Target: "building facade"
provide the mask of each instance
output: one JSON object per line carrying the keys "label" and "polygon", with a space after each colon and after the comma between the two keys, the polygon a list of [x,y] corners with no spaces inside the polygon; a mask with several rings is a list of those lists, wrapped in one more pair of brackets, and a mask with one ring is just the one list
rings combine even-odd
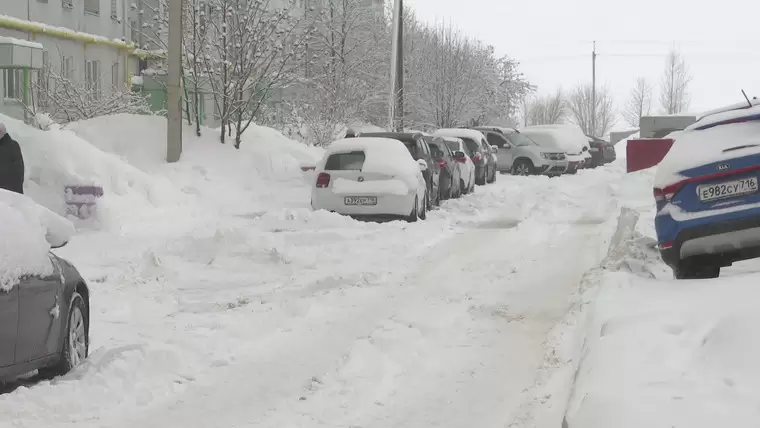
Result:
{"label": "building facade", "polygon": [[[45,88],[52,74],[80,83],[94,90],[95,94],[106,94],[114,88],[123,88],[130,80],[131,75],[138,72],[139,59],[134,55],[131,32],[127,22],[129,14],[128,0],[2,0],[3,6],[0,10],[0,37],[37,42],[43,47],[43,68],[33,72],[30,84]],[[0,69],[0,112],[15,117],[22,117],[24,109],[21,104],[20,91],[21,71],[16,69]]]}

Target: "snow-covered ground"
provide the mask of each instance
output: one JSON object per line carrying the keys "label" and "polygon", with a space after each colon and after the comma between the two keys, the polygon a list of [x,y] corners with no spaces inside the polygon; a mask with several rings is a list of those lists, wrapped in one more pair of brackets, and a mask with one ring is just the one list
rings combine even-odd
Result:
{"label": "snow-covered ground", "polygon": [[[642,213],[638,225],[650,227],[651,172],[624,175],[623,162],[561,178],[499,176],[497,182],[444,205],[420,223],[366,223],[309,209],[309,187],[298,165],[315,162],[322,152],[288,140],[265,127],[250,130],[240,151],[220,144],[210,129],[199,139],[187,128],[183,161],[173,165],[163,163],[163,122],[160,118],[119,116],[72,124],[69,130],[36,131],[1,117],[22,143],[27,160],[29,194],[53,210],[62,209],[63,184],[98,184],[105,188],[96,219],[78,222],[78,235],[57,253],[75,262],[92,289],[91,356],[85,365],[61,379],[15,383],[0,398],[0,426],[25,427],[365,427],[559,427],[570,402],[570,427],[623,426],[662,408],[665,416],[691,416],[738,401],[743,414],[752,411],[751,381],[724,367],[748,367],[756,347],[748,340],[752,286],[741,283],[744,273],[719,283],[674,283],[642,240],[622,243],[628,262],[603,270],[622,206]],[[709,333],[715,342],[696,350],[691,340]],[[702,388],[677,398],[666,397],[666,393],[695,386]],[[743,294],[722,306],[725,287]],[[720,313],[745,314],[716,324]],[[636,426],[669,426],[650,418]],[[735,395],[720,395],[727,378]],[[747,345],[747,358],[732,354]],[[600,325],[606,323],[605,336],[599,337]]]}

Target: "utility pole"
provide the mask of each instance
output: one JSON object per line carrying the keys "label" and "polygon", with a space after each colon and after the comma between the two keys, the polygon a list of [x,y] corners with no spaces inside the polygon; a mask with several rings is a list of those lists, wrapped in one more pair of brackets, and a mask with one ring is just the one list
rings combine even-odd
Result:
{"label": "utility pole", "polygon": [[596,137],[596,116],[597,112],[596,95],[596,56],[597,56],[595,47],[596,45],[595,41],[593,41],[592,58],[592,96],[591,129],[592,137]]}
{"label": "utility pole", "polygon": [[167,59],[168,63],[167,98],[167,162],[173,163],[179,161],[182,151],[182,128],[181,87],[182,61],[182,0],[169,0],[168,39]]}
{"label": "utility pole", "polygon": [[404,85],[404,67],[403,44],[403,0],[394,0],[393,23],[393,32],[391,60],[391,96],[389,106],[389,127],[391,131],[403,131],[403,126],[404,98],[403,99]]}

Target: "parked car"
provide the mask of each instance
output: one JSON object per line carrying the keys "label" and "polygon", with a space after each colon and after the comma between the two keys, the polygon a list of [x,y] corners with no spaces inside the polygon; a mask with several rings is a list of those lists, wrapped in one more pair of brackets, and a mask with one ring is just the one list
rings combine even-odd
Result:
{"label": "parked car", "polygon": [[589,151],[592,157],[591,163],[591,167],[598,167],[607,164],[616,160],[616,153],[613,145],[606,140],[595,137],[589,137],[589,144],[590,148]]}
{"label": "parked car", "polygon": [[431,153],[424,134],[420,132],[408,133],[376,132],[369,133],[360,133],[358,136],[372,138],[391,138],[402,142],[415,160],[424,160],[429,167],[422,172],[428,187],[426,205],[426,210],[431,210],[434,206],[438,206],[440,202],[439,196],[440,192],[439,187],[441,169],[439,163],[434,160]]}
{"label": "parked car", "polygon": [[496,165],[489,153],[499,150],[495,147],[491,147],[488,143],[485,136],[479,131],[461,128],[446,128],[435,131],[432,135],[443,137],[453,137],[462,139],[470,152],[470,157],[475,166],[475,184],[482,185],[495,181],[496,173]]}
{"label": "parked car", "polygon": [[89,289],[84,279],[71,263],[53,254],[50,250],[66,245],[74,231],[73,225],[67,220],[39,205],[26,196],[0,189],[0,217],[5,228],[3,234],[5,254],[1,254],[0,277],[3,281],[0,285],[0,381],[7,381],[36,369],[43,378],[65,374],[80,364],[87,358],[89,349]]}
{"label": "parked car", "polygon": [[568,163],[566,173],[571,174],[575,174],[578,170],[586,167],[587,162],[590,163],[591,156],[589,150],[589,146],[588,139],[578,125],[541,125],[531,126],[521,129],[521,133],[527,136],[532,140],[544,147],[562,150],[565,152]]}
{"label": "parked car", "polygon": [[722,267],[731,266],[734,262],[760,257],[760,197],[758,178],[760,174],[760,105],[706,116],[684,130],[670,134],[674,144],[658,166],[653,189],[657,210],[655,221],[659,250],[665,263],[670,266],[676,279],[718,278]]}
{"label": "parked car", "polygon": [[462,194],[468,194],[475,190],[475,166],[471,158],[472,153],[462,139],[451,137],[437,137],[442,139],[449,148],[453,152],[455,160],[459,166],[460,170],[460,186]]}
{"label": "parked car", "polygon": [[555,148],[543,148],[528,137],[513,128],[499,127],[479,127],[474,128],[484,133],[489,143],[498,148],[498,158],[497,169],[501,172],[509,172],[515,175],[524,175],[543,174],[551,176],[557,176],[563,174],[567,168],[567,160],[564,152]]}
{"label": "parked car", "polygon": [[454,152],[446,144],[442,137],[425,137],[434,159],[439,163],[441,169],[439,191],[441,200],[461,197],[462,189],[461,169],[460,165],[455,159]]}
{"label": "parked car", "polygon": [[322,160],[317,164],[315,184],[311,192],[311,205],[314,210],[325,210],[359,218],[381,219],[390,218],[402,218],[411,222],[426,218],[428,186],[422,172],[428,169],[428,164],[422,159],[414,160],[406,145],[397,139],[359,136],[335,141],[328,146]]}

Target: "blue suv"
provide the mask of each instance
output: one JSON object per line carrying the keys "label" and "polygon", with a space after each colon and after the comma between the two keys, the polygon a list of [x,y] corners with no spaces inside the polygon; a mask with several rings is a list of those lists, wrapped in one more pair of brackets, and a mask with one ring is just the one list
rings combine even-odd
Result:
{"label": "blue suv", "polygon": [[760,195],[758,184],[760,173],[760,105],[722,112],[704,117],[683,131],[673,135],[676,141],[658,168],[654,191],[657,209],[655,220],[659,251],[665,263],[671,267],[676,279],[702,279],[719,277],[721,267],[731,266],[734,262],[760,257]]}

